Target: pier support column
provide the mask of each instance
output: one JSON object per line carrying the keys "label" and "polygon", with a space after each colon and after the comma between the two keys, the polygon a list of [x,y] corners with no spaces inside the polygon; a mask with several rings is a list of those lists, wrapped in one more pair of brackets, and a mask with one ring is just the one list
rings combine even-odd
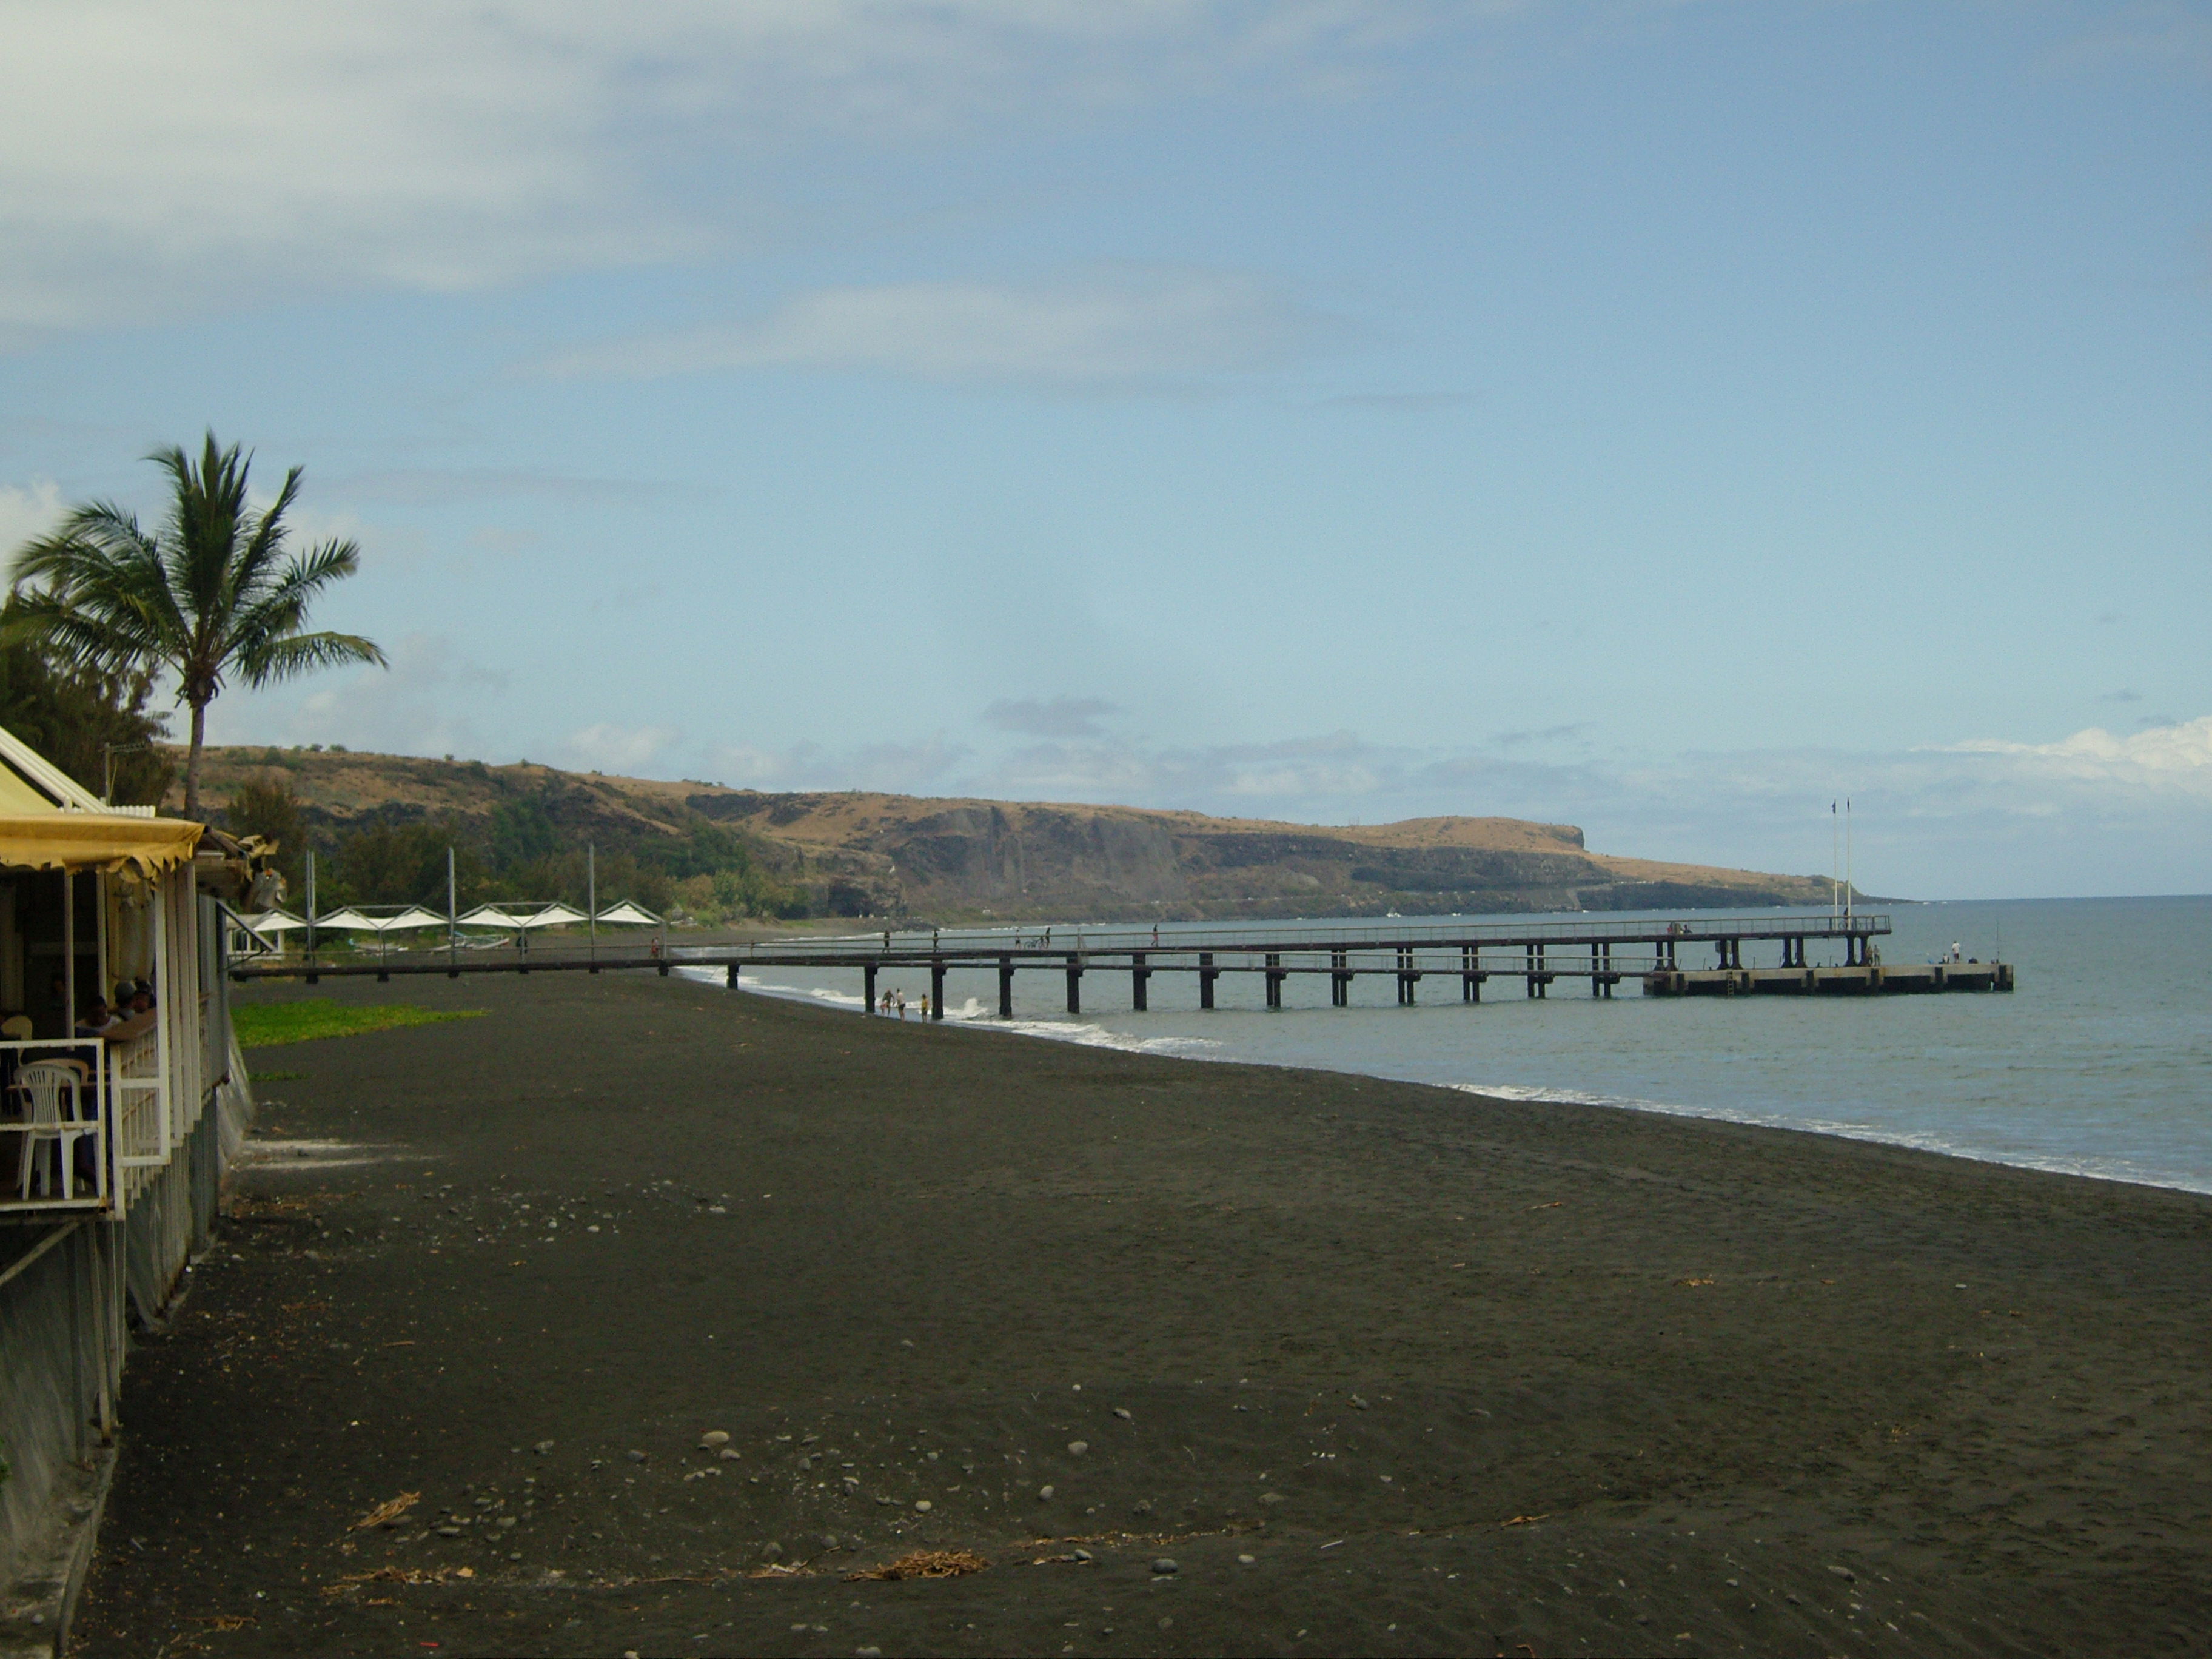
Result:
{"label": "pier support column", "polygon": [[1525,946],[1525,993],[1528,999],[1534,1000],[1540,994],[1538,965],[1539,962],[1537,946],[1532,944]]}
{"label": "pier support column", "polygon": [[1593,998],[1601,997],[1603,990],[1601,967],[1601,951],[1599,944],[1594,942],[1590,947],[1591,972],[1590,980],[1590,993]]}
{"label": "pier support column", "polygon": [[865,1012],[872,1015],[878,1012],[878,967],[873,964],[864,965],[864,995],[866,1005]]}
{"label": "pier support column", "polygon": [[1132,985],[1133,1007],[1135,1012],[1148,1012],[1148,981],[1152,972],[1146,965],[1146,952],[1139,951],[1132,954]]}
{"label": "pier support column", "polygon": [[945,964],[941,957],[932,961],[931,1018],[933,1021],[944,1018]]}
{"label": "pier support column", "polygon": [[1080,1004],[1079,983],[1084,971],[1078,956],[1070,954],[1066,959],[1066,1012],[1072,1015],[1079,1015],[1081,1012]]}
{"label": "pier support column", "polygon": [[1337,950],[1331,954],[1331,1000],[1333,1007],[1348,1006],[1348,994],[1352,977],[1347,968],[1347,953]]}
{"label": "pier support column", "polygon": [[1211,951],[1201,951],[1199,956],[1199,981],[1200,1006],[1202,1011],[1212,1011],[1215,1006],[1215,985],[1219,971],[1213,967],[1214,957]]}
{"label": "pier support column", "polygon": [[1480,1001],[1480,980],[1479,950],[1475,947],[1463,946],[1462,950],[1462,1000],[1471,1004]]}
{"label": "pier support column", "polygon": [[1401,1006],[1414,1006],[1416,1000],[1415,988],[1419,975],[1413,967],[1413,952],[1410,947],[1400,947],[1397,953],[1397,969],[1398,1000]]}
{"label": "pier support column", "polygon": [[739,979],[739,969],[738,963],[732,963],[726,965],[726,988],[733,991],[738,988]]}
{"label": "pier support column", "polygon": [[1012,1019],[1012,990],[1014,970],[1012,957],[1000,957],[998,965],[1000,994],[999,1000],[999,1014],[1001,1018]]}
{"label": "pier support column", "polygon": [[1265,956],[1265,1006],[1271,1010],[1279,1010],[1282,1006],[1282,986],[1285,976],[1279,970],[1280,955],[1271,952]]}
{"label": "pier support column", "polygon": [[1607,942],[1603,947],[1603,963],[1606,972],[1606,980],[1604,987],[1604,995],[1607,1000],[1613,1000],[1616,976],[1613,974],[1611,958],[1611,942]]}

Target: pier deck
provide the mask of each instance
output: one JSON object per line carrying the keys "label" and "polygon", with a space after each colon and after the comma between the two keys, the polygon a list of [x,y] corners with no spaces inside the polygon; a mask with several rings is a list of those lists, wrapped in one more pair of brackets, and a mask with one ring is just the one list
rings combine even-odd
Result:
{"label": "pier deck", "polygon": [[[859,970],[871,1009],[877,1006],[878,975],[901,969],[930,974],[932,1016],[942,1018],[947,974],[981,971],[996,974],[1000,1015],[1012,1017],[1015,975],[1038,969],[1064,976],[1067,1012],[1081,1012],[1081,981],[1091,972],[1128,973],[1133,1009],[1148,1009],[1152,978],[1164,974],[1194,977],[1200,1009],[1214,1008],[1216,983],[1226,974],[1261,976],[1268,1008],[1283,1006],[1283,986],[1295,977],[1326,977],[1334,1006],[1346,1006],[1356,979],[1380,975],[1395,980],[1400,1004],[1413,1004],[1424,979],[1458,980],[1462,1000],[1474,1004],[1491,979],[1520,980],[1527,997],[1541,1000],[1559,980],[1586,980],[1592,996],[1609,999],[1623,980],[1638,979],[1647,996],[2011,990],[2012,969],[2007,963],[1882,965],[1876,940],[1892,932],[1887,915],[1803,915],[1401,924],[1395,918],[1340,923],[1172,930],[1078,927],[899,932],[707,947],[626,946],[485,951],[450,947],[342,961],[317,957],[234,963],[234,979],[441,975],[691,969],[721,969],[733,988],[742,969],[778,967]],[[1778,947],[1778,966],[1746,965],[1746,945]],[[1841,964],[1812,965],[1807,953],[1814,944],[1842,947]]]}

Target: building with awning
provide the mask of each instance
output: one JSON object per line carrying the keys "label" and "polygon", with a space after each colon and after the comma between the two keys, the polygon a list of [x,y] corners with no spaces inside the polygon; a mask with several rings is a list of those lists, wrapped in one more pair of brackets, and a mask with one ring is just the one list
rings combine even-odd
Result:
{"label": "building with awning", "polygon": [[117,1425],[116,1398],[132,1322],[159,1328],[194,1250],[208,1242],[226,1162],[243,1138],[247,1098],[230,1030],[216,890],[246,886],[246,861],[236,842],[146,808],[110,807],[13,734],[0,728],[0,1440],[8,1463],[0,1484],[0,1614],[42,1594],[49,1563],[71,1557],[69,1538],[96,1522]]}

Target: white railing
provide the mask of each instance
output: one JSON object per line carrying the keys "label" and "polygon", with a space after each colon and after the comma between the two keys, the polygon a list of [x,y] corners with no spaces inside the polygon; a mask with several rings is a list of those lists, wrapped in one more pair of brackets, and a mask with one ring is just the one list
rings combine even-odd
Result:
{"label": "white railing", "polygon": [[169,1078],[162,1060],[159,1026],[114,1045],[107,1057],[114,1125],[114,1161],[118,1169],[157,1167],[167,1162],[172,1146]]}
{"label": "white railing", "polygon": [[[110,1199],[108,1133],[114,1116],[109,1107],[112,1072],[107,1045],[97,1039],[82,1038],[0,1042],[0,1214],[32,1212],[106,1209]],[[77,1073],[74,1088],[64,1085],[54,1115],[44,1118],[36,1105],[37,1087],[23,1076],[25,1067],[40,1062],[66,1062]],[[88,1160],[80,1153],[88,1145],[92,1151]]]}

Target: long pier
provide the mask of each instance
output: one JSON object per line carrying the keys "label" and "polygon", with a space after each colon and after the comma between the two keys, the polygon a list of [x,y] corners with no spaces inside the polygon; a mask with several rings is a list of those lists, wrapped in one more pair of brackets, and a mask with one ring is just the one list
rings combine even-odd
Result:
{"label": "long pier", "polygon": [[[742,969],[780,967],[859,970],[869,1010],[878,1007],[878,975],[900,969],[930,974],[932,1018],[943,1018],[945,976],[955,970],[996,973],[999,1015],[1012,1018],[1016,974],[1042,971],[1064,977],[1066,1012],[1081,1013],[1083,980],[1092,973],[1128,974],[1133,1010],[1147,1011],[1154,976],[1182,975],[1195,978],[1198,1008],[1212,1009],[1223,975],[1260,976],[1267,1008],[1279,1009],[1290,979],[1327,978],[1332,1006],[1349,1006],[1352,984],[1364,975],[1394,979],[1400,1005],[1413,1005],[1425,980],[1456,981],[1462,1001],[1477,1003],[1491,980],[1520,981],[1526,998],[1542,1000],[1559,980],[1587,980],[1591,996],[1608,999],[1624,980],[1638,979],[1646,995],[1823,994],[2013,988],[2012,967],[2002,963],[1883,965],[1876,941],[1892,932],[1888,915],[1828,914],[1589,921],[1401,923],[1393,920],[1255,927],[1151,929],[1054,926],[1024,929],[896,931],[817,939],[787,939],[738,945],[666,949],[663,945],[486,952],[446,948],[351,961],[248,961],[230,965],[234,979],[480,974],[720,968],[733,988]],[[1745,965],[1746,945],[1778,945],[1778,966]],[[1808,948],[1817,943],[1841,945],[1841,964],[1811,964]]]}

